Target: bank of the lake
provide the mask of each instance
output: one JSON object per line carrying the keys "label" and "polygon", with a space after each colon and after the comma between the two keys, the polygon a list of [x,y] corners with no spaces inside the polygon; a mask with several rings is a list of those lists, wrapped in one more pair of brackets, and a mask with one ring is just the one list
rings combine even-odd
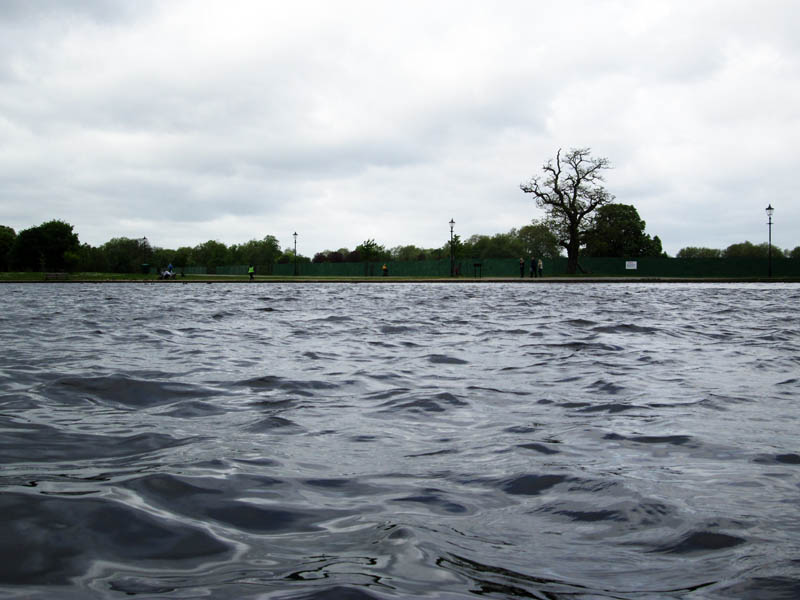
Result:
{"label": "bank of the lake", "polygon": [[800,277],[675,277],[595,276],[585,275],[526,278],[514,277],[410,277],[379,276],[375,277],[307,276],[257,276],[251,281],[247,276],[235,275],[190,275],[164,280],[152,275],[124,274],[89,274],[85,273],[63,274],[49,277],[42,273],[10,274],[0,274],[0,283],[24,283],[47,284],[70,283],[149,283],[163,285],[198,283],[250,284],[279,283],[372,283],[389,284],[412,283],[451,283],[455,284],[476,283],[508,283],[531,284],[574,283],[768,283],[800,283]]}

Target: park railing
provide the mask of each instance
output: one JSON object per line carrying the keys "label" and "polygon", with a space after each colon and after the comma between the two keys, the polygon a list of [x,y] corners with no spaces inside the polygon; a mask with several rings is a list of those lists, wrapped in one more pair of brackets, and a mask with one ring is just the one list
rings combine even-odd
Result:
{"label": "park railing", "polygon": [[[667,258],[653,257],[627,258],[597,258],[583,257],[578,260],[583,273],[590,275],[623,277],[628,276],[682,278],[766,278],[770,270],[769,259],[765,258]],[[771,269],[773,277],[800,277],[800,259],[772,258]],[[559,265],[555,269],[566,271],[566,259],[559,259],[564,261],[564,266]]]}
{"label": "park railing", "polygon": [[[637,258],[610,258],[580,257],[577,276],[618,277],[711,278],[767,278],[769,270],[769,261],[765,258],[694,258],[690,259],[649,257]],[[408,261],[319,263],[297,262],[296,275],[307,277],[383,277],[382,265],[386,264],[389,277],[450,278],[450,259]],[[454,261],[454,270],[459,278],[520,278],[519,259],[483,259],[461,258]],[[225,265],[210,269],[198,266],[176,268],[176,272],[197,275],[211,274],[222,275],[247,275],[250,265]],[[800,277],[800,259],[773,258],[771,264],[772,277]],[[295,263],[255,265],[256,275],[290,277],[295,275]],[[547,277],[567,275],[567,258],[560,257],[553,259],[543,259],[543,275]],[[530,258],[525,259],[524,277],[530,277]]]}

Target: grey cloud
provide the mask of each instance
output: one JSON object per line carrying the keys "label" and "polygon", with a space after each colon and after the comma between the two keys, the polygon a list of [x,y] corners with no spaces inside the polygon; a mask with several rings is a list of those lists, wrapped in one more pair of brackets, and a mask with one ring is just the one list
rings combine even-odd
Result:
{"label": "grey cloud", "polygon": [[[235,10],[215,2],[162,3],[62,2],[4,2],[0,30],[0,225],[29,226],[50,218],[73,220],[82,238],[98,243],[119,235],[147,235],[167,247],[213,235],[229,243],[250,235],[251,224],[265,234],[302,229],[304,243],[317,249],[353,246],[369,236],[387,244],[442,245],[442,225],[455,216],[461,235],[506,231],[540,215],[517,187],[560,147],[589,146],[618,166],[607,180],[619,202],[633,203],[672,253],[684,245],[713,245],[746,232],[752,204],[756,204],[753,234],[759,233],[763,199],[772,198],[787,239],[800,231],[788,197],[795,178],[791,157],[800,133],[790,110],[798,91],[797,19],[791,4],[703,1],[658,3],[584,2],[563,6],[512,2],[487,9],[480,4],[438,3],[434,6],[347,2],[340,6],[240,3]],[[751,57],[765,57],[766,65],[740,63]]]}
{"label": "grey cloud", "polygon": [[150,10],[153,3],[149,0],[138,0],[134,2],[120,2],[113,0],[82,0],[76,1],[54,0],[4,0],[0,14],[0,24],[5,23],[16,24],[35,23],[43,20],[55,20],[69,18],[84,18],[103,23],[117,23],[127,21]]}

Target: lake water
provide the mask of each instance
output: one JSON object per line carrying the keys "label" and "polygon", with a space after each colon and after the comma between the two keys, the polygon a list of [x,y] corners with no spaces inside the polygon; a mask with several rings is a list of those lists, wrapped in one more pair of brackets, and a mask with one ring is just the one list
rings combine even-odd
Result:
{"label": "lake water", "polygon": [[74,284],[0,285],[0,598],[509,598],[571,599],[752,598],[800,598],[800,322],[800,286],[747,284]]}

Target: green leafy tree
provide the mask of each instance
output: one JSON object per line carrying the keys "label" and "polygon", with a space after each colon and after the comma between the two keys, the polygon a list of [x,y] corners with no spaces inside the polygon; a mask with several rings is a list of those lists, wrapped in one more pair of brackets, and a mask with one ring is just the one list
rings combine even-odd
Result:
{"label": "green leafy tree", "polygon": [[473,258],[486,258],[488,253],[488,249],[490,242],[490,236],[478,234],[472,234],[464,243],[464,247],[463,252],[467,255]]}
{"label": "green leafy tree", "polygon": [[491,236],[485,235],[472,235],[464,244],[462,255],[480,259],[495,258],[520,258],[525,254],[523,243],[519,236],[517,230],[513,229],[507,233],[499,233]]}
{"label": "green leafy tree", "polygon": [[376,258],[378,253],[378,245],[374,239],[368,239],[356,246],[355,250],[359,255],[363,261],[369,262],[377,259]]}
{"label": "green leafy tree", "polygon": [[800,259],[800,246],[797,246],[789,253],[789,257],[793,259]]}
{"label": "green leafy tree", "polygon": [[426,259],[431,260],[440,260],[444,258],[449,258],[449,249],[446,245],[438,248],[431,248],[423,250]]}
{"label": "green leafy tree", "polygon": [[455,259],[460,259],[463,255],[464,245],[459,234],[453,234],[452,240],[448,240],[444,248],[448,255],[453,257]]}
{"label": "green leafy tree", "polygon": [[146,237],[138,238],[119,237],[113,238],[104,244],[101,248],[104,254],[107,267],[109,271],[117,273],[131,273],[138,272],[143,264],[150,264],[153,256],[153,250]]}
{"label": "green leafy tree", "polygon": [[532,256],[553,258],[559,255],[560,248],[557,238],[544,222],[533,221],[531,225],[524,226],[518,230],[515,228],[506,233],[500,233],[492,235],[473,235],[464,244],[463,255],[475,258],[485,259],[490,258],[516,258]]}
{"label": "green leafy tree", "polygon": [[195,263],[192,262],[193,248],[184,246],[178,248],[175,252],[173,258],[173,265],[178,268],[182,268],[184,267],[191,266]]}
{"label": "green leafy tree", "polygon": [[718,249],[703,247],[685,247],[678,251],[676,258],[722,258],[722,250]]}
{"label": "green leafy tree", "polygon": [[107,261],[106,255],[102,248],[94,247],[88,244],[82,244],[78,252],[78,270],[85,272],[102,273],[110,272]]}
{"label": "green leafy tree", "polygon": [[399,246],[392,248],[390,252],[392,260],[401,261],[419,261],[421,256],[424,260],[425,254],[425,250],[414,245],[406,245],[404,246]]}
{"label": "green leafy tree", "polygon": [[172,264],[174,268],[176,265],[174,260],[175,252],[174,250],[165,248],[156,247],[152,249],[152,254],[148,263],[161,269],[166,267],[170,264]]}
{"label": "green leafy tree", "polygon": [[69,263],[73,264],[80,247],[78,236],[73,230],[73,226],[63,221],[53,220],[34,227],[21,231],[15,240],[12,250],[12,263],[25,270],[65,270]]}
{"label": "green leafy tree", "polygon": [[[280,256],[275,261],[280,264],[284,264],[293,263],[295,260],[295,254],[293,248],[285,248]],[[299,253],[297,255],[297,263],[299,264],[308,263],[312,262],[310,258]]]}
{"label": "green leafy tree", "polygon": [[566,249],[568,261],[567,267],[568,273],[573,274],[577,271],[579,253],[587,232],[591,227],[591,216],[598,208],[613,201],[613,195],[609,194],[603,186],[603,171],[612,167],[607,159],[592,157],[590,148],[570,149],[562,158],[560,148],[555,158],[542,165],[543,175],[534,177],[520,186],[523,192],[532,194],[538,207],[544,209],[547,214],[546,220],[549,228],[557,235],[560,245]]}
{"label": "green leafy tree", "polygon": [[445,242],[440,251],[439,254],[450,260],[451,275],[459,271],[457,261],[464,256],[465,249],[465,245],[462,241],[460,235],[456,234]]}
{"label": "green leafy tree", "polygon": [[598,208],[591,228],[586,233],[585,238],[586,246],[585,251],[586,255],[596,257],[634,257],[661,256],[663,252],[661,242],[658,236],[651,238],[645,231],[646,223],[639,215],[635,207],[631,205],[611,203]]}
{"label": "green leafy tree", "polygon": [[329,262],[336,263],[340,263],[345,261],[345,256],[348,252],[346,248],[341,248],[343,249],[333,251],[331,250],[327,250],[317,253],[311,261],[315,263]]}
{"label": "green leafy tree", "polygon": [[664,252],[662,241],[658,235],[654,235],[652,238],[652,244],[651,249],[648,254],[642,256],[658,256],[667,258],[668,256],[665,250]]}
{"label": "green leafy tree", "polygon": [[503,258],[519,258],[523,256],[524,252],[523,246],[516,229],[512,229],[507,233],[499,233],[491,236],[490,243],[490,252],[492,257]]}
{"label": "green leafy tree", "polygon": [[[730,245],[722,253],[724,258],[765,258],[769,257],[770,247],[766,242],[756,245],[748,241]],[[780,248],[773,245],[771,251],[773,257],[783,257],[784,253]]]}
{"label": "green leafy tree", "polygon": [[0,225],[0,270],[6,271],[10,268],[11,260],[11,251],[17,236],[15,230],[10,227]]}
{"label": "green leafy tree", "polygon": [[384,246],[376,243],[374,239],[367,239],[355,248],[355,252],[358,252],[361,257],[361,260],[368,262],[375,261],[389,260],[391,256]]}
{"label": "green leafy tree", "polygon": [[548,227],[543,221],[538,221],[534,220],[530,225],[523,226],[518,230],[517,235],[521,244],[523,256],[535,257],[552,258],[559,256],[560,252],[560,248],[557,237]]}
{"label": "green leafy tree", "polygon": [[260,240],[253,239],[244,244],[231,246],[229,253],[231,263],[236,264],[268,265],[275,263],[277,259],[281,254],[280,246],[276,237],[269,235]]}
{"label": "green leafy tree", "polygon": [[210,272],[214,272],[217,266],[225,265],[227,261],[228,248],[225,244],[214,240],[208,240],[208,241],[198,245],[193,248],[193,258],[196,264],[203,266]]}

